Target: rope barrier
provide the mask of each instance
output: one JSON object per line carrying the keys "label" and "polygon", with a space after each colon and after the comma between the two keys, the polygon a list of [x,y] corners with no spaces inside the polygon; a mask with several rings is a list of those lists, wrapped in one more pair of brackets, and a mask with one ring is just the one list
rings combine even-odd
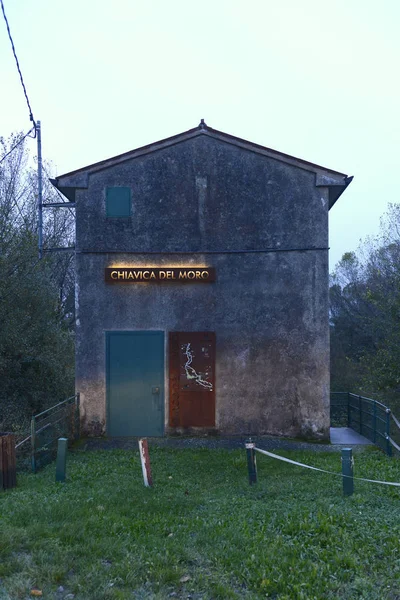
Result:
{"label": "rope barrier", "polygon": [[[282,461],[291,464],[305,468],[341,477],[350,477],[352,476],[347,476],[340,473],[330,471],[308,465],[286,458],[256,447],[254,447],[254,450],[268,456]],[[400,483],[375,480],[357,477],[354,477],[356,480],[387,485],[391,486],[400,487]]]}

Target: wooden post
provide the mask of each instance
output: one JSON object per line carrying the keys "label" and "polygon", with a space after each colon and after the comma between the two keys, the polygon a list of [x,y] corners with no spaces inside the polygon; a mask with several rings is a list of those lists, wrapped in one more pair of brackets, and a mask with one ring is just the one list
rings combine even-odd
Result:
{"label": "wooden post", "polygon": [[342,477],[343,485],[343,493],[345,496],[349,496],[353,494],[354,490],[354,486],[353,471],[354,462],[352,454],[352,448],[343,448],[342,451],[342,471],[343,479]]}
{"label": "wooden post", "polygon": [[0,490],[4,490],[12,488],[16,486],[16,464],[15,441],[15,435],[6,433],[4,434],[0,434]]}
{"label": "wooden post", "polygon": [[247,459],[249,482],[250,485],[257,483],[257,470],[255,452],[254,447],[255,449],[255,445],[252,441],[250,437],[245,444]]}
{"label": "wooden post", "polygon": [[149,453],[148,448],[148,443],[146,438],[142,438],[144,439],[139,439],[139,449],[142,469],[144,484],[147,487],[152,487],[153,484],[151,470]]}
{"label": "wooden post", "polygon": [[32,472],[36,474],[36,424],[35,417],[32,417],[31,422],[31,460]]}
{"label": "wooden post", "polygon": [[56,482],[65,482],[66,478],[66,468],[67,446],[68,442],[67,438],[59,438],[58,441],[57,455],[56,468]]}

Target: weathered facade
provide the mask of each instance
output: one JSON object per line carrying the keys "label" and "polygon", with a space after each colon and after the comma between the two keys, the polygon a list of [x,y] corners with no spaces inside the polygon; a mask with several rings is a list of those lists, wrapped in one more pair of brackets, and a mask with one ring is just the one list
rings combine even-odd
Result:
{"label": "weathered facade", "polygon": [[236,434],[263,434],[328,438],[329,430],[328,227],[328,210],[351,181],[347,176],[208,128],[202,121],[198,128],[56,178],[53,182],[76,206],[76,386],[81,395],[83,432],[93,435],[162,435],[181,432]]}

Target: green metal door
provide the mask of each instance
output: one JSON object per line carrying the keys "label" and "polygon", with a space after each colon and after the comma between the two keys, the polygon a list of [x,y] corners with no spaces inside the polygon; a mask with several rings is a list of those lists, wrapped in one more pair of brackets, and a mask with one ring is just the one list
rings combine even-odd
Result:
{"label": "green metal door", "polygon": [[107,380],[107,398],[108,422],[107,431],[109,436],[162,436],[164,432],[164,333],[159,331],[141,331],[127,332],[107,332],[106,336]]}

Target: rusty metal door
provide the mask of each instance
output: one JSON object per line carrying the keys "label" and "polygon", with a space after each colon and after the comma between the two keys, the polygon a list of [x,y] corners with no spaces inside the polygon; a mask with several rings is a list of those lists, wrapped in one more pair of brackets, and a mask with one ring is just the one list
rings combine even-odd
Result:
{"label": "rusty metal door", "polygon": [[171,427],[215,427],[215,332],[170,332],[169,337],[169,377],[170,393],[169,422]]}

